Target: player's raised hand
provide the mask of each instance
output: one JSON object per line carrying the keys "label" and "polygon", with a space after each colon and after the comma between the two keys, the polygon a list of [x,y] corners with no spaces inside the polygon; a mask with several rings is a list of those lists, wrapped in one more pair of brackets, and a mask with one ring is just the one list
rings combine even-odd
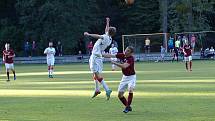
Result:
{"label": "player's raised hand", "polygon": [[88,32],[84,32],[84,36],[89,36],[89,33]]}

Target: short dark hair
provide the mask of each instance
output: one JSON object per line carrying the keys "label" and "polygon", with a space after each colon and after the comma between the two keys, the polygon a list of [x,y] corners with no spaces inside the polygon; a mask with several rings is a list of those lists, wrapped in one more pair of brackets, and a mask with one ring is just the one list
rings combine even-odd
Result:
{"label": "short dark hair", "polygon": [[134,48],[135,47],[131,46],[126,47],[131,50],[131,53],[134,53]]}
{"label": "short dark hair", "polygon": [[116,28],[114,27],[110,27],[108,32],[110,36],[114,36],[116,33]]}

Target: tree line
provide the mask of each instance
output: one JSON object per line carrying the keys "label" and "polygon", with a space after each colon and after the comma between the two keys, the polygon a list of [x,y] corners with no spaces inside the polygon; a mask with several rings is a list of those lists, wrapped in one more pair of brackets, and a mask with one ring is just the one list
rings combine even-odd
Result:
{"label": "tree line", "polygon": [[[124,0],[1,0],[0,3],[0,45],[2,49],[5,42],[10,42],[12,47],[16,50],[17,54],[21,56],[23,54],[25,41],[36,41],[38,49],[41,51],[48,45],[48,41],[53,41],[56,45],[57,41],[61,41],[63,45],[64,54],[77,54],[80,48],[84,48],[87,43],[91,40],[96,41],[91,38],[86,38],[83,36],[83,32],[87,31],[91,33],[103,34],[105,26],[105,17],[111,17],[111,25],[116,26],[117,30],[117,34],[114,38],[121,46],[121,35],[124,34],[149,33],[163,32],[165,26],[167,27],[166,32],[173,33],[187,31],[191,31],[214,30],[215,27],[213,19],[215,18],[214,9],[215,4],[213,0],[140,0],[136,0],[134,4],[129,6],[125,4]],[[164,23],[164,19],[166,16],[166,25]],[[86,49],[84,51],[83,53],[86,53]]]}

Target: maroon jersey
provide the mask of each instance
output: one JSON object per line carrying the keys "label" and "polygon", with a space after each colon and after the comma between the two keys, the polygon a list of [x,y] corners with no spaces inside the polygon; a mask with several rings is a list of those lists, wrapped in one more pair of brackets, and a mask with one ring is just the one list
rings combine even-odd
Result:
{"label": "maroon jersey", "polygon": [[[13,63],[13,61],[14,51],[11,49],[7,51],[5,49],[3,52],[4,62],[9,64]],[[9,57],[10,56],[12,57]]]}
{"label": "maroon jersey", "polygon": [[126,76],[128,76],[135,75],[134,64],[134,57],[133,56],[127,57],[124,56],[126,55],[122,53],[118,53],[116,56],[116,58],[120,59],[120,61],[124,62],[122,63],[126,63],[130,64],[127,68],[123,69],[122,68],[122,73]]}
{"label": "maroon jersey", "polygon": [[186,54],[186,55],[183,56],[187,57],[192,55],[192,49],[190,45],[184,45],[184,47],[183,48]]}

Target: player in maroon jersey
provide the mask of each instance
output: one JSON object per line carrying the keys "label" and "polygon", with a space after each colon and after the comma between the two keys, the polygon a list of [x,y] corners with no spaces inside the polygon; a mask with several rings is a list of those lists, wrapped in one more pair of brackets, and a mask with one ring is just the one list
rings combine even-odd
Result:
{"label": "player in maroon jersey", "polygon": [[15,56],[14,52],[11,48],[10,50],[10,45],[11,44],[7,43],[5,45],[5,50],[3,50],[3,61],[5,64],[6,71],[7,75],[7,81],[10,81],[9,74],[9,70],[13,70],[12,71],[14,75],[14,80],[16,80],[16,76],[13,62],[13,59]]}
{"label": "player in maroon jersey", "polygon": [[[120,100],[125,106],[124,113],[129,113],[127,112],[132,111],[131,105],[133,97],[133,92],[135,87],[136,81],[136,76],[134,66],[134,59],[133,55],[134,49],[132,46],[128,46],[124,52],[125,53],[118,53],[115,55],[107,54],[103,54],[103,57],[110,58],[116,58],[120,59],[121,63],[120,63],[113,61],[111,62],[122,69],[122,71],[123,75],[120,83],[118,89],[118,97]],[[125,98],[124,95],[126,88],[128,88],[129,96],[128,94],[128,99]]]}
{"label": "player in maroon jersey", "polygon": [[[184,58],[186,66],[186,70],[192,71],[192,49],[191,45],[189,45],[188,41],[186,41],[184,47],[183,48]],[[189,64],[189,69],[188,67]]]}

